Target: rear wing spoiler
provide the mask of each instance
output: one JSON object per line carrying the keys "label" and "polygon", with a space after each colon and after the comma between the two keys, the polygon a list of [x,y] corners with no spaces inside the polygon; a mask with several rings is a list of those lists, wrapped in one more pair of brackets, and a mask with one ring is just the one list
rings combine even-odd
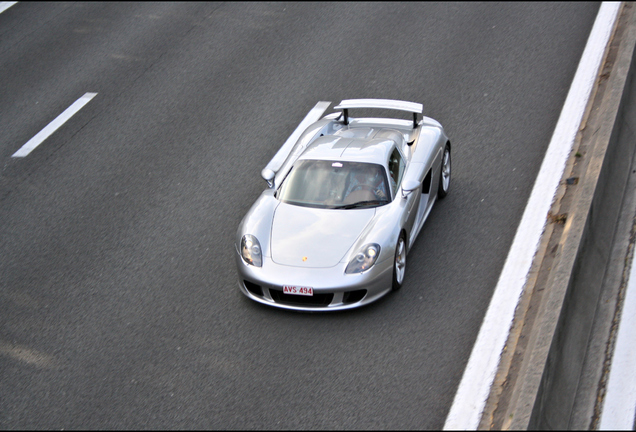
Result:
{"label": "rear wing spoiler", "polygon": [[419,103],[396,100],[384,99],[350,99],[341,101],[339,105],[335,106],[334,109],[342,109],[344,118],[343,121],[346,126],[348,123],[348,110],[354,108],[372,108],[396,110],[409,112],[413,113],[413,127],[417,127],[417,115],[423,113],[423,105]]}

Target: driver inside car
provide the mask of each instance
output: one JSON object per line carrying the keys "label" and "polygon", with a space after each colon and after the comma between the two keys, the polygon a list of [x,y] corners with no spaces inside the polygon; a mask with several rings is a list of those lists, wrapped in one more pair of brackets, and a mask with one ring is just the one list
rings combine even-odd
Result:
{"label": "driver inside car", "polygon": [[355,191],[360,190],[367,190],[373,192],[376,199],[381,201],[388,200],[386,190],[385,182],[382,175],[378,170],[373,170],[376,172],[369,172],[366,170],[362,171],[358,171],[350,182],[349,186],[345,195],[346,196]]}

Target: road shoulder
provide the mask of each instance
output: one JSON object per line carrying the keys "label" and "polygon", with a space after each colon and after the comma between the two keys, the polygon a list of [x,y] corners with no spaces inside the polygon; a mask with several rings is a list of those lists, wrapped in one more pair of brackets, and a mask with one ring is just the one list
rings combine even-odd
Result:
{"label": "road shoulder", "polygon": [[566,168],[523,294],[515,314],[515,318],[480,424],[480,429],[506,429],[551,428],[564,429],[577,423],[583,404],[579,397],[575,403],[576,390],[588,380],[599,383],[590,376],[585,362],[589,335],[598,330],[594,317],[602,318],[596,311],[601,286],[611,273],[611,256],[618,218],[634,151],[633,144],[609,145],[617,141],[621,131],[623,99],[625,83],[629,83],[633,74],[630,67],[634,50],[634,3],[625,3],[620,15],[618,26],[597,81],[597,87]]}

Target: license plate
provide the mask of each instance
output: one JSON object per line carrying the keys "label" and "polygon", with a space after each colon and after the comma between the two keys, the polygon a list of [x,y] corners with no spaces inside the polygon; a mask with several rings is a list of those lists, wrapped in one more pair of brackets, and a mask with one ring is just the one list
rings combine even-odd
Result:
{"label": "license plate", "polygon": [[313,288],[309,287],[289,286],[283,286],[283,291],[285,294],[298,295],[309,296],[313,296]]}

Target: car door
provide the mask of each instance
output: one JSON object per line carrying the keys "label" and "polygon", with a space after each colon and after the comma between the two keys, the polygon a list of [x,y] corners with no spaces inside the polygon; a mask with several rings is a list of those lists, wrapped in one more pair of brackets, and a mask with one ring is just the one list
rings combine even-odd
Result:
{"label": "car door", "polygon": [[[397,147],[395,147],[391,153],[388,160],[387,165],[389,173],[389,179],[394,199],[402,200],[403,198],[398,195],[401,184],[404,178],[404,174],[406,170],[406,160]],[[403,213],[403,226],[407,233],[410,234],[417,217],[417,210],[419,205],[420,197],[420,193],[412,193],[407,196]]]}

